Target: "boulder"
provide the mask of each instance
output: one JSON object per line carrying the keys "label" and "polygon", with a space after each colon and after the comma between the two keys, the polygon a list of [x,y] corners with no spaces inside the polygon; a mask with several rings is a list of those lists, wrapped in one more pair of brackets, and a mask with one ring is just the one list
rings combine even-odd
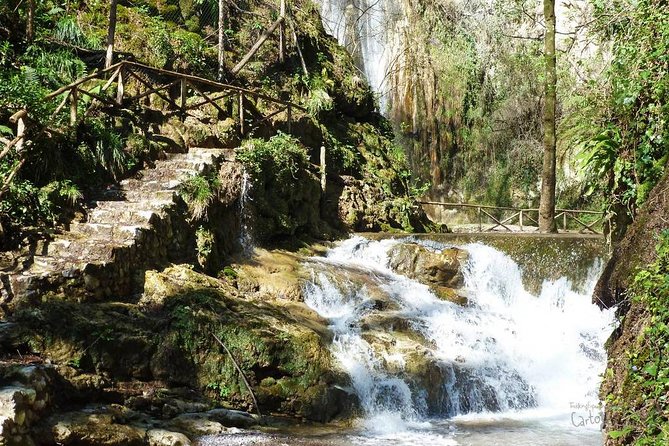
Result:
{"label": "boulder", "polygon": [[55,415],[46,420],[37,432],[36,439],[37,444],[52,444],[86,446],[145,446],[145,431],[141,428],[117,423],[112,412],[103,407],[77,412],[69,412]]}
{"label": "boulder", "polygon": [[466,263],[468,256],[467,251],[457,248],[449,248],[439,251],[435,251],[416,243],[402,243],[392,247],[389,253],[390,261],[389,267],[396,272],[429,286],[439,298],[459,304],[466,304],[466,296],[459,289],[463,287],[464,281],[462,266]]}
{"label": "boulder", "polygon": [[208,435],[214,435],[219,434],[225,431],[225,426],[222,424],[209,418],[206,413],[190,413],[180,415],[171,420],[167,426],[172,429],[186,433],[194,437]]}
{"label": "boulder", "polygon": [[148,446],[190,446],[193,444],[188,437],[184,434],[163,429],[149,429],[146,435]]}

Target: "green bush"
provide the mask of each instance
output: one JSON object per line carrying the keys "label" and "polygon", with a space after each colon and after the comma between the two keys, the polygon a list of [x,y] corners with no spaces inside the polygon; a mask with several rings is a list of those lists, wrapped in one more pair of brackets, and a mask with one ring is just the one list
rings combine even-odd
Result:
{"label": "green bush", "polygon": [[601,192],[614,212],[633,215],[638,207],[647,199],[649,192],[661,177],[669,158],[669,126],[666,119],[669,114],[669,79],[666,75],[669,43],[669,7],[662,0],[641,0],[630,4],[623,2],[603,3],[595,2],[595,16],[600,36],[605,40],[613,40],[612,62],[606,77],[606,85],[594,85],[587,97],[581,113],[581,124],[576,130],[582,161],[595,186],[591,192]]}
{"label": "green bush", "polygon": [[220,180],[215,172],[207,174],[197,174],[190,177],[180,185],[179,193],[187,204],[194,220],[199,220],[205,216],[207,208],[212,201],[216,197],[221,186]]}
{"label": "green bush", "polygon": [[253,139],[247,142],[237,156],[237,160],[241,162],[255,181],[264,181],[269,178],[274,178],[279,185],[288,185],[297,178],[297,171],[308,166],[309,158],[306,148],[295,138],[287,134],[280,132],[268,140],[258,139]]}

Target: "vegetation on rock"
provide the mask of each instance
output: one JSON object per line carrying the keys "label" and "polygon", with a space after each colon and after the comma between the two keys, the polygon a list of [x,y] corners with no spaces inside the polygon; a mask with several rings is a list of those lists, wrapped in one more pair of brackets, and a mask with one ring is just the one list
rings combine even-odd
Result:
{"label": "vegetation on rock", "polygon": [[615,392],[604,395],[607,409],[608,444],[615,445],[633,444],[638,445],[653,445],[666,443],[669,438],[669,417],[666,412],[667,402],[666,388],[669,381],[669,358],[666,353],[669,346],[669,310],[667,306],[669,299],[669,230],[665,230],[660,236],[656,247],[657,257],[654,262],[636,273],[627,294],[635,308],[627,314],[623,327],[627,330],[627,350],[617,351],[611,362],[617,366],[608,369],[603,388],[608,389],[615,386]]}

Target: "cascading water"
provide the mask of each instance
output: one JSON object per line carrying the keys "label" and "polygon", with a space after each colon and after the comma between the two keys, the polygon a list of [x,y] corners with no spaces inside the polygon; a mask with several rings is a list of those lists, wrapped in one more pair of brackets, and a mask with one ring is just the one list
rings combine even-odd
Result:
{"label": "cascading water", "polygon": [[[546,417],[568,413],[573,405],[597,401],[597,386],[605,361],[603,344],[612,329],[613,315],[611,311],[601,311],[589,302],[597,275],[601,272],[601,262],[594,264],[588,274],[589,280],[584,289],[574,289],[568,280],[545,281],[539,296],[533,296],[523,288],[521,271],[515,262],[499,251],[479,243],[463,246],[470,255],[464,273],[468,302],[465,306],[441,300],[426,286],[393,272],[389,267],[388,250],[399,242],[395,240],[371,241],[355,237],[332,249],[325,258],[312,258],[313,278],[306,286],[305,302],[330,322],[334,337],[331,349],[334,356],[349,375],[365,415],[365,425],[375,431],[400,430],[435,416],[452,416],[476,413],[512,413]],[[374,336],[366,332],[367,322],[378,304],[380,292],[394,305],[393,315],[425,340],[432,360],[440,372],[440,380],[427,385],[443,388],[438,399],[425,396],[436,392],[407,372],[407,358],[392,346],[384,350],[374,343]],[[366,277],[364,284],[350,277]],[[431,243],[429,247],[440,249],[445,246]]]}
{"label": "cascading water", "polygon": [[364,74],[373,91],[379,94],[381,111],[385,112],[387,101],[388,83],[386,79],[392,64],[399,50],[401,31],[397,25],[402,16],[399,6],[392,2],[380,0],[321,0],[321,14],[324,26],[327,32],[336,38],[353,56],[358,66]]}
{"label": "cascading water", "polygon": [[251,178],[248,173],[244,170],[242,177],[241,189],[239,203],[240,229],[239,242],[242,248],[243,253],[247,255],[252,253],[254,244],[251,232],[250,218],[248,205],[251,200],[250,195],[252,184]]}

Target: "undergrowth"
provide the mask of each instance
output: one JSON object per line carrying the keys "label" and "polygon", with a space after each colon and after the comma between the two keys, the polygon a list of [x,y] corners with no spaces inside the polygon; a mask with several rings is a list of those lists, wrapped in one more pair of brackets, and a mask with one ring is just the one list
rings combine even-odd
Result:
{"label": "undergrowth", "polygon": [[647,322],[645,327],[638,335],[635,343],[627,353],[628,357],[627,374],[623,383],[621,392],[610,395],[607,400],[607,406],[610,411],[619,415],[622,422],[622,429],[608,432],[608,436],[620,444],[632,444],[640,446],[663,445],[669,442],[669,347],[669,229],[660,233],[656,261],[636,274],[629,292],[634,302],[643,306],[645,311],[644,317]]}

